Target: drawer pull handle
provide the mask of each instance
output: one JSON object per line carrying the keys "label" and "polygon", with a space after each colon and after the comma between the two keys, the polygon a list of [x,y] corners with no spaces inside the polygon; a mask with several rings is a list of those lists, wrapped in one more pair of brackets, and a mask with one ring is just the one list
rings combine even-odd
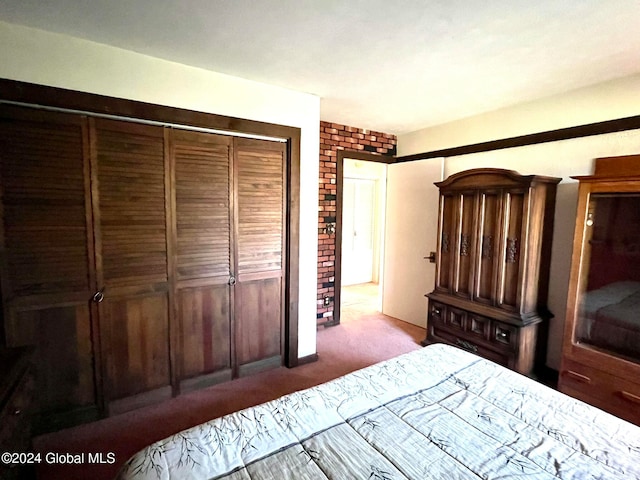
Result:
{"label": "drawer pull handle", "polygon": [[508,331],[502,330],[498,330],[496,333],[496,340],[501,342],[508,343],[509,343],[510,339],[510,332]]}
{"label": "drawer pull handle", "polygon": [[622,397],[626,400],[636,403],[640,404],[640,396],[636,395],[630,393],[625,391],[621,391],[620,393]]}
{"label": "drawer pull handle", "polygon": [[478,347],[469,342],[459,339],[458,338],[456,344],[466,350],[470,351],[474,353],[477,353]]}
{"label": "drawer pull handle", "polygon": [[22,410],[18,408],[13,411],[13,415],[17,416],[22,414]]}
{"label": "drawer pull handle", "polygon": [[568,376],[573,378],[575,380],[584,383],[589,384],[591,383],[591,379],[587,376],[578,373],[570,370],[566,372]]}

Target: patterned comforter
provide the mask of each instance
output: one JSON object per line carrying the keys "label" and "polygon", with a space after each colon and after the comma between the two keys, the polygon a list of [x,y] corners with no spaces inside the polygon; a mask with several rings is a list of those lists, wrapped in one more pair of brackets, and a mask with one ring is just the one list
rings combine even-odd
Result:
{"label": "patterned comforter", "polygon": [[133,456],[125,465],[118,476],[120,480],[147,479],[215,479],[246,480],[363,479],[381,480],[410,479],[640,479],[640,428],[535,382],[517,373],[454,347],[436,344],[360,370],[324,384],[210,421],[155,443]]}

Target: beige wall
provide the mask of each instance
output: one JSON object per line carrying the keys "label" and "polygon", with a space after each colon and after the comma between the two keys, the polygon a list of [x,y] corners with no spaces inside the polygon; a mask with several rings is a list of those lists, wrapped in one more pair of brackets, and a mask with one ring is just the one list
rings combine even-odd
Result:
{"label": "beige wall", "polygon": [[[512,169],[524,174],[538,174],[563,178],[558,189],[552,250],[549,307],[555,316],[551,323],[547,364],[553,368],[559,369],[568,287],[570,262],[577,201],[577,182],[569,177],[593,173],[593,160],[598,157],[634,154],[640,153],[640,130],[622,132],[447,158],[444,165],[444,177],[469,168],[491,167]],[[640,114],[640,75],[545,100],[495,112],[398,137],[399,155],[405,155],[496,139]]]}
{"label": "beige wall", "polygon": [[350,159],[345,158],[343,162],[343,178],[367,179],[376,181],[376,186],[374,214],[375,221],[374,226],[374,236],[375,236],[373,252],[373,281],[379,283],[383,275],[381,258],[384,247],[384,236],[386,193],[386,184],[387,164],[375,162]]}
{"label": "beige wall", "polygon": [[319,142],[319,101],[318,97],[195,68],[79,39],[0,22],[0,78],[16,80],[218,114],[297,127],[301,128],[300,233],[299,346],[299,357],[316,353],[316,273]]}
{"label": "beige wall", "polygon": [[558,95],[498,110],[398,136],[398,155],[400,156],[460,146],[580,125],[633,116],[640,114],[640,74]]}
{"label": "beige wall", "polygon": [[437,158],[411,162],[404,162],[387,166],[387,194],[382,313],[425,328],[426,324],[427,301],[424,295],[432,290],[435,282],[435,265],[425,260],[430,251],[435,251],[437,243],[437,216],[438,190],[432,183],[442,180],[442,159]]}

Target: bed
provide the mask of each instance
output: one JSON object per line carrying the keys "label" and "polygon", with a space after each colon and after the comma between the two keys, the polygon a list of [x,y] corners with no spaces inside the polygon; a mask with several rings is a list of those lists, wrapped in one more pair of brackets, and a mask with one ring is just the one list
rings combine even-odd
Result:
{"label": "bed", "polygon": [[640,428],[556,391],[494,363],[451,346],[435,344],[349,374],[327,383],[207,422],[150,445],[129,459],[118,475],[118,480],[197,479],[253,480],[362,479],[382,480],[413,479],[640,479]]}

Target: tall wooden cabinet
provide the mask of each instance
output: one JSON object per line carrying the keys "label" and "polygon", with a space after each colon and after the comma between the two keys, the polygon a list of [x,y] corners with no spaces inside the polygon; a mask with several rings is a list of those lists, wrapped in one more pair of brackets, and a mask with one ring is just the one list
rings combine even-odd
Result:
{"label": "tall wooden cabinet", "polygon": [[136,408],[190,390],[282,363],[284,340],[284,287],[286,223],[286,167],[285,144],[275,141],[241,139],[209,133],[118,120],[0,105],[1,284],[4,319],[3,335],[6,346],[35,345],[37,408],[40,429],[48,430]]}
{"label": "tall wooden cabinet", "polygon": [[546,354],[546,324],[551,315],[546,306],[556,186],[560,179],[533,175],[525,176],[509,170],[486,168],[460,172],[436,184],[440,190],[436,282],[435,289],[427,295],[429,300],[426,344],[437,341],[453,344],[526,374],[531,374],[537,361],[543,365]]}
{"label": "tall wooden cabinet", "polygon": [[575,177],[580,181],[567,309],[559,385],[561,391],[630,421],[640,425],[640,155],[596,159],[594,175]]}

